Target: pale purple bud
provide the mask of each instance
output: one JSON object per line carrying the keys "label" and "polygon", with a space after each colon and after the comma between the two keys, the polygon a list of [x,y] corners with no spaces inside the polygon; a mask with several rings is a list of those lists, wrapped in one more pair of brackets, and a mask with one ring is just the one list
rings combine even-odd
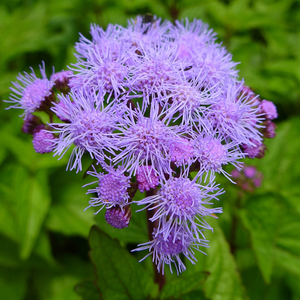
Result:
{"label": "pale purple bud", "polygon": [[253,166],[249,166],[245,167],[243,171],[244,171],[244,175],[248,178],[249,178],[249,179],[254,177],[257,171],[255,167]]}
{"label": "pale purple bud", "polygon": [[[55,138],[55,136],[51,133],[48,131],[44,129],[40,129],[40,130],[35,129],[33,135],[33,146],[36,152],[42,154],[52,152],[54,148],[54,144],[53,141]],[[45,126],[41,125],[37,127],[43,127]]]}
{"label": "pale purple bud", "polygon": [[261,104],[260,102],[260,108],[262,113],[264,113],[267,119],[270,120],[277,118],[278,116],[276,107],[273,102],[265,100],[262,100]]}

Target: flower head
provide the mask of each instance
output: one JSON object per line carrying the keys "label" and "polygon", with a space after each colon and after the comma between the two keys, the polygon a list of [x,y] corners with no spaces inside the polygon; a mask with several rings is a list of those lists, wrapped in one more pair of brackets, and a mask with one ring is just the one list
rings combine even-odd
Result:
{"label": "flower head", "polygon": [[115,144],[116,143],[113,131],[117,128],[117,119],[116,110],[109,106],[104,106],[104,99],[101,93],[97,94],[83,91],[78,91],[65,96],[59,96],[60,102],[53,107],[53,111],[63,120],[68,120],[68,123],[54,123],[50,124],[54,130],[60,136],[55,141],[54,154],[63,156],[66,151],[74,144],[75,146],[71,155],[68,166],[71,170],[76,168],[78,172],[82,169],[81,160],[83,153],[88,152],[90,156],[98,161],[104,162],[104,159],[110,154],[114,154]]}
{"label": "flower head", "polygon": [[53,80],[48,80],[45,71],[45,67],[44,63],[40,68],[40,72],[43,78],[38,78],[35,73],[31,67],[31,74],[24,72],[24,75],[20,74],[17,78],[18,80],[17,82],[13,82],[14,88],[10,88],[13,92],[10,97],[10,101],[5,102],[15,103],[9,108],[14,108],[23,109],[25,112],[25,116],[30,113],[43,108],[43,105],[49,106],[51,103],[51,99],[48,98],[52,93],[52,88],[54,84]]}
{"label": "flower head", "polygon": [[98,178],[98,185],[96,188],[88,190],[88,193],[97,193],[97,197],[92,197],[89,203],[91,205],[88,207],[95,206],[101,206],[97,213],[104,207],[109,208],[116,206],[122,208],[128,204],[129,195],[127,190],[130,186],[130,178],[124,175],[124,173],[119,169],[115,170],[115,169],[110,168],[108,174],[93,172],[88,172],[88,174]]}

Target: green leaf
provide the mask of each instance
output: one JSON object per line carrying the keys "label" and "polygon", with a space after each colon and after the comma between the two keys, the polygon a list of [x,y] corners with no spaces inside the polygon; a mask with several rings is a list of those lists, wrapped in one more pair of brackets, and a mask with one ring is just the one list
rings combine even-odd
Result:
{"label": "green leaf", "polygon": [[166,299],[171,297],[176,299],[181,297],[183,295],[188,294],[203,284],[208,274],[204,272],[197,272],[193,274],[192,275],[186,276],[184,274],[177,278],[178,279],[173,280],[165,285],[162,290],[160,296],[161,299]]}
{"label": "green leaf", "polygon": [[269,284],[274,264],[274,247],[276,242],[278,226],[279,226],[278,220],[281,216],[281,205],[282,199],[274,194],[263,194],[263,195],[249,198],[247,205],[239,213],[239,215],[243,224],[249,231],[251,237],[252,247],[256,256],[259,267],[265,281]]}
{"label": "green leaf", "polygon": [[2,170],[1,175],[0,193],[1,197],[0,208],[1,213],[0,223],[2,223],[0,227],[1,232],[16,242],[20,242],[20,257],[26,259],[29,257],[36,243],[37,238],[40,234],[41,228],[50,205],[51,200],[50,198],[48,186],[48,174],[44,169],[36,173],[30,173],[23,167],[20,165],[7,164]]}
{"label": "green leaf", "polygon": [[0,268],[0,299],[19,300],[25,299],[24,298],[26,291],[26,286],[28,274],[29,273],[25,270],[18,270],[17,272],[13,269],[4,268]]}
{"label": "green leaf", "polygon": [[267,194],[258,195],[250,198],[244,208],[239,214],[243,224],[248,230],[250,235],[252,247],[258,263],[259,268],[265,281],[270,282],[273,268],[275,264],[293,274],[300,276],[300,243],[299,239],[300,233],[300,224],[299,217],[292,208],[288,205],[286,200],[278,194],[267,193]]}
{"label": "green leaf", "polygon": [[75,290],[81,297],[82,295],[82,300],[101,300],[103,299],[100,291],[94,282],[95,281],[90,280],[86,280],[80,283],[75,286]]}
{"label": "green leaf", "polygon": [[208,271],[210,274],[204,284],[205,296],[214,300],[240,300],[245,299],[244,293],[244,289],[241,282],[240,276],[237,270],[236,262],[230,252],[229,246],[221,229],[218,224],[218,220],[212,219],[208,220],[210,225],[214,228],[214,232],[206,232],[205,236],[210,242],[210,247],[207,251],[207,256],[199,252],[196,253],[196,257],[198,261],[195,265],[188,265],[186,273],[191,274],[197,271]]}
{"label": "green leaf", "polygon": [[74,172],[66,172],[64,168],[59,168],[51,175],[50,180],[53,202],[50,208],[46,221],[46,228],[67,235],[79,235],[84,237],[88,236],[91,226],[94,224],[93,209],[84,210],[88,205],[89,197],[86,193],[86,190],[81,186],[91,179],[83,180],[81,175]]}
{"label": "green leaf", "polygon": [[39,234],[44,220],[50,206],[51,200],[49,192],[48,183],[48,173],[44,170],[40,170],[34,176],[30,176],[26,179],[25,184],[25,193],[26,197],[22,199],[19,203],[19,207],[21,216],[21,224],[23,224],[21,247],[20,252],[20,256],[24,259],[28,258],[35,244],[37,238]]}
{"label": "green leaf", "polygon": [[90,278],[90,274],[93,274],[92,265],[83,260],[76,256],[69,253],[65,255],[60,256],[59,261],[59,268],[54,268],[35,270],[32,273],[32,283],[35,289],[38,296],[37,299],[44,300],[79,300],[80,297],[74,290],[75,285],[80,282],[85,278]]}
{"label": "green leaf", "polygon": [[137,300],[144,299],[150,295],[154,298],[157,294],[158,290],[158,286],[154,284],[153,280],[147,272],[128,251],[121,247],[120,243],[116,240],[111,238],[97,227],[93,226],[91,230],[89,239],[91,248],[91,259],[96,268],[97,280],[97,284],[103,294],[103,299],[106,300],[126,300],[124,299]]}

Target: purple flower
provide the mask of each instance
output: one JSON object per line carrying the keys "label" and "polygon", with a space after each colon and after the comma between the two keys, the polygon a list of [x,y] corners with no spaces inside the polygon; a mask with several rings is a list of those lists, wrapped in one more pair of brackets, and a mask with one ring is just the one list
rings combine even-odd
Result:
{"label": "purple flower", "polygon": [[121,206],[110,207],[112,208],[107,208],[105,214],[105,221],[113,227],[118,229],[122,229],[126,227],[128,227],[131,217],[131,210],[129,205],[128,205],[123,208],[119,207]]}
{"label": "purple flower", "polygon": [[162,119],[163,115],[163,112],[159,113],[159,108],[157,105],[153,104],[150,109],[150,117],[145,117],[143,112],[139,109],[135,111],[128,108],[122,118],[122,125],[120,129],[121,133],[119,137],[118,146],[121,150],[119,154],[115,156],[114,163],[118,163],[121,162],[126,171],[131,175],[136,173],[139,166],[146,165],[151,165],[159,176],[164,176],[164,173],[171,173],[172,171],[170,167],[169,144],[177,137],[176,133],[180,130],[175,126],[167,126]]}
{"label": "purple flower", "polygon": [[260,108],[262,113],[265,114],[266,118],[269,120],[271,120],[277,118],[278,116],[276,107],[273,102],[265,100],[261,100],[263,101],[260,104]]}
{"label": "purple flower", "polygon": [[42,125],[40,125],[34,130],[33,137],[33,146],[36,152],[42,154],[52,152],[54,148],[53,145],[53,141],[56,139],[54,135],[50,132],[44,129],[46,127]]}
{"label": "purple flower", "polygon": [[203,49],[209,43],[213,43],[216,39],[216,33],[211,29],[209,29],[208,25],[204,23],[200,20],[195,19],[191,22],[187,19],[185,19],[185,22],[176,20],[175,23],[176,25],[170,33],[173,38],[178,44],[178,57],[181,59],[192,58],[198,55],[199,49]]}
{"label": "purple flower", "polygon": [[59,90],[62,90],[70,88],[69,87],[69,79],[73,76],[73,72],[71,71],[61,71],[56,73],[55,73],[49,78],[55,83],[55,87]]}
{"label": "purple flower", "polygon": [[140,166],[139,168],[138,166],[136,177],[138,184],[138,188],[142,194],[145,191],[149,191],[149,190],[154,188],[159,185],[159,179],[158,175],[155,174],[155,170],[150,166]]}
{"label": "purple flower", "polygon": [[45,67],[44,63],[40,67],[40,71],[43,79],[37,77],[33,69],[31,67],[31,74],[24,72],[24,75],[21,74],[17,77],[18,81],[16,82],[12,82],[15,88],[10,88],[13,92],[7,102],[14,103],[13,105],[8,108],[16,108],[25,110],[25,116],[37,110],[41,110],[44,108],[43,106],[49,107],[51,103],[51,99],[48,98],[52,95],[52,88],[54,84],[53,80],[48,80],[45,71]]}
{"label": "purple flower", "polygon": [[74,143],[75,147],[72,152],[67,168],[71,169],[77,169],[77,172],[82,169],[81,158],[84,152],[88,152],[90,156],[100,162],[104,162],[105,158],[109,159],[108,155],[113,155],[116,148],[116,140],[113,131],[117,129],[117,121],[116,108],[104,105],[104,99],[101,93],[98,94],[81,91],[72,93],[66,96],[59,96],[60,102],[53,107],[53,111],[63,120],[68,120],[69,123],[55,123],[49,124],[59,136],[55,141],[55,145],[54,154],[62,156]]}
{"label": "purple flower", "polygon": [[185,165],[185,164],[190,165],[194,160],[195,154],[195,150],[193,146],[193,144],[189,139],[180,137],[178,138],[173,140],[170,144],[170,158],[171,160],[177,167]]}
{"label": "purple flower", "polygon": [[208,247],[207,240],[203,239],[196,245],[193,239],[188,232],[187,233],[182,227],[174,236],[174,230],[171,231],[169,235],[165,238],[161,232],[154,230],[153,235],[153,240],[143,244],[137,245],[140,247],[132,251],[137,251],[148,250],[149,254],[144,257],[141,261],[150,255],[154,256],[153,257],[153,261],[157,266],[157,270],[163,274],[164,274],[164,268],[165,264],[170,266],[169,267],[172,274],[172,265],[174,265],[178,274],[184,271],[186,268],[183,262],[180,257],[180,254],[183,254],[191,263],[195,264],[196,258],[195,259],[193,248],[198,251],[202,252],[199,248],[199,246]]}
{"label": "purple flower", "polygon": [[211,172],[212,175],[214,171],[215,172],[221,173],[229,179],[229,174],[223,170],[223,166],[229,164],[229,163],[233,165],[238,169],[241,169],[241,164],[238,160],[244,157],[244,155],[238,147],[238,144],[235,142],[231,142],[227,140],[221,135],[216,134],[212,129],[208,131],[206,130],[198,134],[194,139],[194,154],[200,165],[201,172]]}
{"label": "purple flower", "polygon": [[268,120],[264,122],[265,128],[263,129],[263,133],[265,138],[274,138],[276,135],[276,131],[275,133],[276,128],[276,124],[271,121]]}
{"label": "purple flower", "polygon": [[248,157],[253,159],[254,157],[261,158],[264,156],[265,149],[265,145],[261,142],[255,141],[257,140],[250,139],[250,140],[252,143],[252,145],[243,144],[242,143],[241,148],[243,152]]}
{"label": "purple flower", "polygon": [[29,114],[25,117],[22,128],[22,132],[26,133],[27,134],[33,134],[36,127],[42,124],[42,120],[38,117],[32,114]]}
{"label": "purple flower", "polygon": [[[96,188],[88,190],[88,193],[96,193],[98,197],[92,197],[87,208],[94,206],[95,207],[100,206],[100,209],[96,213],[103,209],[103,207],[109,208],[114,207],[120,207],[121,209],[128,204],[129,196],[127,190],[130,186],[130,178],[124,175],[124,173],[119,169],[116,170],[112,168],[109,168],[109,172],[107,174],[94,172],[88,172],[88,174],[98,178],[98,185]],[[92,184],[96,182],[90,183]]]}
{"label": "purple flower", "polygon": [[154,210],[154,215],[150,220],[153,222],[157,220],[159,221],[159,228],[166,239],[173,228],[175,237],[181,227],[185,227],[188,232],[192,235],[195,234],[197,239],[199,239],[199,234],[202,236],[203,229],[212,229],[202,217],[222,212],[222,208],[207,208],[206,205],[211,205],[211,200],[216,198],[223,192],[212,182],[205,186],[203,186],[185,177],[181,177],[177,178],[171,178],[161,183],[161,187],[158,191],[156,195],[150,196],[136,202],[139,205],[146,205],[147,210],[148,209]]}
{"label": "purple flower", "polygon": [[[205,113],[205,120],[210,120],[218,132],[222,134],[224,137],[228,137],[237,143],[243,143],[249,145],[253,144],[250,139],[260,142],[262,138],[258,129],[262,127],[259,123],[263,120],[260,118],[258,102],[253,99],[249,93],[242,93],[243,83],[237,83],[233,81],[228,81],[227,90],[223,95],[218,103],[211,106]],[[198,117],[199,121],[201,122],[200,118]]]}

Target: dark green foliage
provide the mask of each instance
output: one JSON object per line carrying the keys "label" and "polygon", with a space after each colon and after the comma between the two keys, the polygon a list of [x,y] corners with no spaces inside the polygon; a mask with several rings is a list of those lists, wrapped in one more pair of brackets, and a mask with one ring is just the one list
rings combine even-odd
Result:
{"label": "dark green foliage", "polygon": [[[247,299],[300,299],[299,281],[300,277],[300,115],[300,2],[295,0],[235,0],[223,1],[185,0],[175,1],[115,0],[19,1],[4,0],[0,5],[0,29],[1,35],[0,58],[0,260],[0,299],[74,300],[119,299],[220,299],[224,300]],[[44,60],[49,76],[52,71],[52,64],[57,72],[74,62],[74,45],[79,39],[79,32],[89,38],[90,23],[96,23],[104,27],[109,23],[117,23],[125,26],[129,17],[149,13],[172,20],[184,18],[200,18],[218,33],[218,42],[222,41],[233,55],[233,59],[239,62],[240,75],[245,78],[245,83],[263,98],[276,102],[279,114],[277,134],[275,139],[267,141],[267,154],[262,160],[247,161],[248,164],[255,164],[264,177],[262,186],[251,194],[242,193],[226,179],[221,182],[227,193],[220,198],[224,213],[216,220],[207,220],[214,228],[214,233],[208,232],[207,237],[210,241],[210,248],[204,251],[208,254],[196,253],[198,262],[194,265],[186,261],[187,271],[179,276],[167,272],[167,282],[160,294],[153,280],[153,271],[150,258],[138,263],[146,253],[129,253],[139,243],[146,242],[148,238],[145,212],[134,213],[129,227],[122,230],[113,229],[106,224],[102,211],[94,218],[94,209],[83,210],[88,204],[87,188],[81,187],[92,180],[74,172],[66,172],[67,157],[58,160],[49,154],[41,155],[34,152],[30,137],[21,133],[22,119],[18,117],[19,111],[13,110],[3,111],[9,105],[1,101],[9,98],[9,88],[19,72],[28,71],[31,65],[38,73],[38,66]]]}

